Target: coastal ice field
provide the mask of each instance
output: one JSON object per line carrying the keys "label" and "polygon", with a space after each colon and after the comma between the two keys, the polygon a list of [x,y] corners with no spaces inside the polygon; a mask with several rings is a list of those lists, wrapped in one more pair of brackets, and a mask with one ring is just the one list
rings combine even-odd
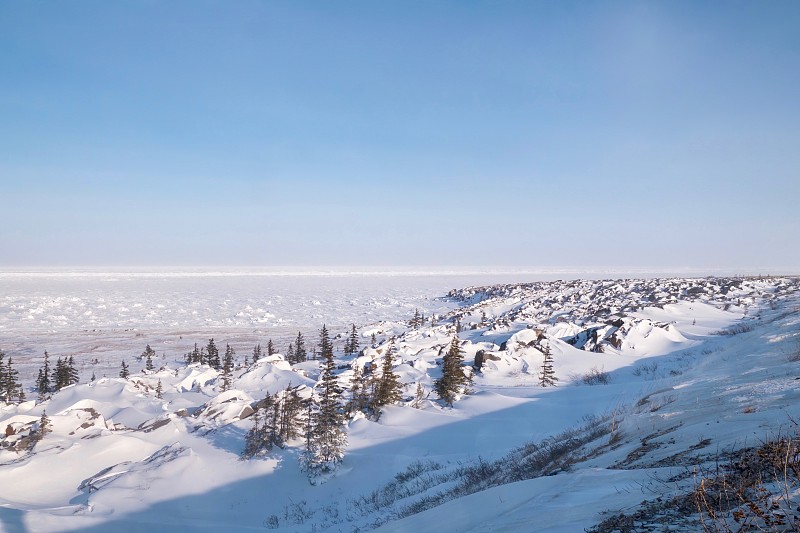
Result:
{"label": "coastal ice field", "polygon": [[[22,377],[32,379],[29,362],[39,365],[45,349],[55,357],[74,355],[85,372],[94,371],[97,376],[116,375],[121,359],[139,355],[147,343],[167,359],[181,358],[196,342],[202,345],[212,336],[223,345],[228,341],[241,351],[272,338],[282,352],[300,331],[311,339],[324,323],[335,336],[354,323],[360,326],[382,320],[408,320],[417,308],[429,315],[451,311],[456,304],[441,298],[452,288],[520,280],[518,274],[368,272],[354,273],[331,271],[234,272],[153,271],[149,272],[48,272],[24,273],[0,272],[0,348],[12,354],[21,366]],[[98,360],[89,370],[89,361]]]}
{"label": "coastal ice field", "polygon": [[0,272],[0,348],[14,356],[24,380],[32,379],[46,349],[53,357],[74,356],[87,380],[93,371],[97,377],[117,375],[120,361],[140,355],[147,343],[165,360],[178,360],[197,343],[203,344],[211,337],[224,346],[229,341],[239,352],[271,338],[282,352],[299,332],[312,339],[324,323],[334,335],[343,334],[352,323],[360,327],[379,321],[408,320],[417,308],[427,315],[447,313],[457,305],[444,297],[449,290],[463,287],[550,279],[607,276],[607,272],[558,271],[517,272],[479,271],[367,270],[322,269],[318,270],[204,271],[200,270],[98,271],[78,271]]}
{"label": "coastal ice field", "polygon": [[[82,273],[0,276],[0,344],[30,386],[45,348],[55,357],[75,354],[82,380],[39,403],[29,388],[28,401],[0,407],[0,532],[66,531],[389,531],[393,532],[582,531],[619,512],[634,512],[643,501],[664,501],[692,487],[691,472],[699,465],[713,465],[718,452],[747,445],[784,430],[800,417],[800,278],[586,279],[525,283],[519,274],[357,275],[251,275]],[[355,322],[364,351],[354,356],[343,354],[341,338],[336,343],[337,378],[345,388],[357,367],[380,363],[391,337],[397,350],[394,369],[404,386],[403,401],[387,407],[377,421],[357,412],[348,419],[345,458],[334,474],[311,482],[298,466],[302,438],[245,462],[239,458],[256,401],[292,386],[311,396],[320,377],[319,361],[289,364],[281,353],[235,369],[232,390],[222,391],[219,372],[202,364],[184,364],[183,355],[194,342],[204,344],[210,336],[236,346],[239,363],[254,343],[276,338],[280,353],[299,329],[313,345],[323,321],[335,336]],[[458,334],[467,367],[481,359],[471,391],[447,407],[431,389],[441,374],[442,351]],[[545,347],[552,351],[558,384],[543,388],[538,381]],[[654,524],[668,524],[676,531],[698,531],[701,525],[691,516],[654,517]],[[153,345],[164,367],[147,373],[132,358]],[[32,445],[29,439],[45,409],[54,431]],[[438,320],[415,326],[408,323],[416,308]],[[133,364],[128,381],[117,377],[121,357]],[[590,385],[583,379],[600,371],[607,381]],[[164,386],[162,399],[154,394],[158,381]]]}

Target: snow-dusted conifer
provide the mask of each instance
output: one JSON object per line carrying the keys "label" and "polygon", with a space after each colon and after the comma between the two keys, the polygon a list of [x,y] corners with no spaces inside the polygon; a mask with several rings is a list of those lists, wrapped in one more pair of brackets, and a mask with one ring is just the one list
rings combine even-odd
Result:
{"label": "snow-dusted conifer", "polygon": [[79,383],[79,374],[72,355],[71,354],[67,362],[68,384],[71,385]]}
{"label": "snow-dusted conifer", "polygon": [[13,368],[11,356],[4,364],[3,360],[6,355],[0,349],[0,400],[10,404],[16,400],[20,402],[24,400],[24,394],[23,389],[18,380],[18,371]]}
{"label": "snow-dusted conifer", "polygon": [[40,401],[44,400],[52,390],[49,362],[49,355],[46,350],[44,353],[44,362],[42,367],[40,368],[36,383]]}
{"label": "snow-dusted conifer", "polygon": [[263,427],[261,423],[261,410],[259,407],[251,417],[253,421],[253,425],[248,431],[245,436],[244,448],[241,454],[241,459],[249,459],[253,457],[263,449],[264,438],[263,435]]}
{"label": "snow-dusted conifer", "polygon": [[39,420],[39,426],[37,435],[35,440],[40,440],[44,438],[46,434],[51,432],[52,428],[51,422],[44,409]]}
{"label": "snow-dusted conifer", "polygon": [[123,360],[121,364],[121,369],[119,375],[122,378],[127,380],[130,375],[129,367],[125,361]]}
{"label": "snow-dusted conifer", "polygon": [[332,361],[333,353],[333,345],[330,339],[329,334],[327,328],[324,323],[320,333],[320,339],[319,343],[320,353],[320,357],[324,360],[330,358]]}
{"label": "snow-dusted conifer", "polygon": [[452,405],[456,398],[463,390],[467,384],[469,379],[465,373],[463,367],[463,352],[460,347],[458,336],[454,336],[449,349],[443,358],[442,365],[442,377],[434,381],[434,389],[442,400],[448,405]]}
{"label": "snow-dusted conifer", "polygon": [[279,439],[275,442],[281,446],[284,442],[301,436],[303,426],[307,423],[306,419],[306,403],[299,394],[298,388],[287,385],[286,389],[275,399],[276,410],[275,411],[275,420],[276,434]]}
{"label": "snow-dusted conifer", "polygon": [[295,342],[294,362],[300,363],[306,361],[307,357],[307,352],[305,346],[305,341],[303,336],[301,332],[298,332]]}
{"label": "snow-dusted conifer", "polygon": [[347,405],[347,410],[350,414],[358,412],[364,409],[365,405],[363,377],[363,373],[360,364],[355,364],[353,368],[353,373],[351,377],[349,390],[350,394],[350,399]]}
{"label": "snow-dusted conifer", "polygon": [[386,405],[390,405],[399,402],[402,398],[402,385],[397,374],[393,371],[395,347],[393,338],[389,343],[386,349],[382,364],[382,372],[378,381],[373,402],[373,406],[376,416],[380,416],[380,408]]}
{"label": "snow-dusted conifer", "polygon": [[147,344],[145,349],[143,353],[141,354],[140,359],[145,359],[145,369],[148,371],[154,371],[154,364],[151,358],[156,355],[155,351],[151,348],[149,344]]}
{"label": "snow-dusted conifer", "polygon": [[295,352],[293,343],[290,343],[287,349],[286,357],[286,361],[290,363],[290,364],[294,364],[296,362],[295,359]]}
{"label": "snow-dusted conifer", "polygon": [[69,371],[67,367],[67,361],[59,357],[56,364],[54,375],[54,390],[57,391],[65,387],[69,384]]}
{"label": "snow-dusted conifer", "polygon": [[226,344],[226,351],[223,359],[222,370],[222,385],[221,390],[226,391],[231,389],[235,350],[228,344]]}
{"label": "snow-dusted conifer", "polygon": [[221,369],[221,362],[218,349],[216,346],[213,338],[210,338],[208,344],[206,348],[207,358],[208,365],[217,370]]}
{"label": "snow-dusted conifer", "polygon": [[197,343],[195,343],[193,350],[186,354],[186,360],[187,364],[200,363],[201,358],[199,349]]}
{"label": "snow-dusted conifer", "polygon": [[348,355],[352,355],[358,353],[360,347],[359,344],[359,337],[354,322],[351,327],[351,330],[347,340],[346,339],[344,352]]}
{"label": "snow-dusted conifer", "polygon": [[554,386],[559,379],[555,376],[555,372],[553,366],[553,358],[549,343],[544,346],[542,370],[539,374],[539,384],[543,387]]}
{"label": "snow-dusted conifer", "polygon": [[317,411],[313,412],[306,452],[301,459],[305,468],[312,474],[331,471],[343,459],[347,441],[342,410],[341,399],[342,389],[334,372],[335,368],[332,345],[328,336],[327,329],[324,325],[320,335],[320,345],[322,360],[322,370],[319,386],[319,399]]}

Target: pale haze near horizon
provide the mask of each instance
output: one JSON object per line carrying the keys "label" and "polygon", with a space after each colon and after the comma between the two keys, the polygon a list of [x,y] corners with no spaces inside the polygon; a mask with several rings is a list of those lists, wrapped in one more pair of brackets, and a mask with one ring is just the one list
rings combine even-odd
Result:
{"label": "pale haze near horizon", "polygon": [[800,191],[800,33],[800,5],[793,3],[531,3],[114,2],[37,3],[5,2],[0,7],[0,183],[4,221],[0,227],[0,267],[364,265],[654,269],[800,270],[798,198]]}

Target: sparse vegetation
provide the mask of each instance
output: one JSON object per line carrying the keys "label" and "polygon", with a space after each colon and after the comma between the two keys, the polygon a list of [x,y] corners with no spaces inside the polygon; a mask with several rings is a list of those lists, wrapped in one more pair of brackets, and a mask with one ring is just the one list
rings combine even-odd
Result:
{"label": "sparse vegetation", "polygon": [[610,383],[611,379],[609,373],[604,370],[594,367],[586,373],[580,379],[581,383],[588,385],[606,385]]}

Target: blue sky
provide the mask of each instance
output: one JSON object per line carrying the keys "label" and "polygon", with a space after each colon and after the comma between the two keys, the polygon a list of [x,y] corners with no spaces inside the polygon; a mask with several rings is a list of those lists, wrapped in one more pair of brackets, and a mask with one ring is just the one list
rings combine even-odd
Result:
{"label": "blue sky", "polygon": [[0,194],[4,219],[0,228],[0,266],[159,266],[426,265],[430,266],[784,268],[800,270],[800,2],[130,2],[0,2]]}

